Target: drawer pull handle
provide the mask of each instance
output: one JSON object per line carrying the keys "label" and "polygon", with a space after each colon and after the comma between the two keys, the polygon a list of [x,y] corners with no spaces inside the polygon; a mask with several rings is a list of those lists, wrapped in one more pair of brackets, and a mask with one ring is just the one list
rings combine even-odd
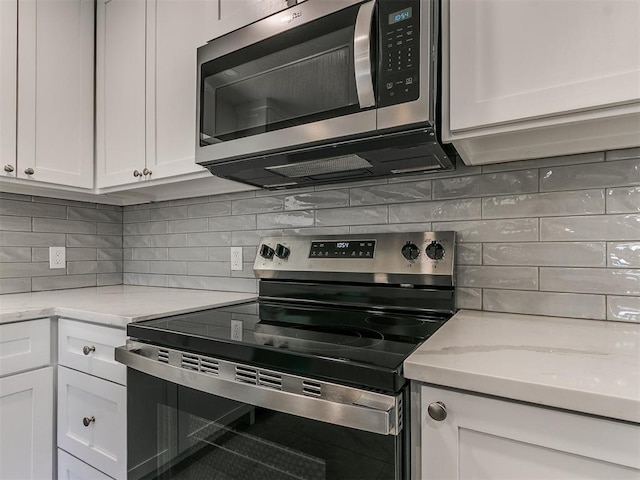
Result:
{"label": "drawer pull handle", "polygon": [[140,171],[136,169],[135,171],[134,169],[133,176],[136,177],[142,177],[143,175]]}
{"label": "drawer pull handle", "polygon": [[95,346],[86,346],[86,344],[83,348],[83,353],[85,356],[89,356],[88,355],[96,350]]}
{"label": "drawer pull handle", "polygon": [[14,171],[14,169],[13,165],[9,164],[8,164],[4,166],[4,171],[10,173]]}
{"label": "drawer pull handle", "polygon": [[30,167],[25,169],[24,173],[28,175],[33,175],[35,172],[33,168]]}
{"label": "drawer pull handle", "polygon": [[83,420],[83,424],[86,428],[87,427],[92,423],[95,422],[95,417],[93,416],[89,417],[84,417]]}

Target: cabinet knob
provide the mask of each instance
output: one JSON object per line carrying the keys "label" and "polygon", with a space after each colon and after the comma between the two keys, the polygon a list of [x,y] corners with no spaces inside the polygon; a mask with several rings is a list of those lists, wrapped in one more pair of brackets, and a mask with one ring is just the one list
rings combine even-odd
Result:
{"label": "cabinet knob", "polygon": [[25,169],[24,173],[28,175],[33,175],[34,173],[34,169],[30,167],[26,169]]}
{"label": "cabinet knob", "polygon": [[9,164],[8,164],[4,166],[4,171],[10,173],[14,171],[14,166]]}
{"label": "cabinet knob", "polygon": [[95,346],[89,346],[85,345],[83,348],[83,352],[85,356],[89,356],[88,355],[96,350]]}
{"label": "cabinet knob", "polygon": [[153,172],[145,167],[142,172],[143,175],[148,176],[146,175],[151,175],[152,173]]}
{"label": "cabinet knob", "polygon": [[84,417],[83,420],[83,424],[86,428],[87,427],[92,423],[95,422],[95,416],[90,416],[92,417]]}
{"label": "cabinet knob", "polygon": [[437,421],[441,421],[445,420],[447,416],[447,412],[445,404],[442,402],[438,401],[432,403],[428,405],[427,411],[429,415],[432,419]]}
{"label": "cabinet knob", "polygon": [[134,170],[133,175],[135,177],[142,177],[143,175],[140,171],[136,170]]}

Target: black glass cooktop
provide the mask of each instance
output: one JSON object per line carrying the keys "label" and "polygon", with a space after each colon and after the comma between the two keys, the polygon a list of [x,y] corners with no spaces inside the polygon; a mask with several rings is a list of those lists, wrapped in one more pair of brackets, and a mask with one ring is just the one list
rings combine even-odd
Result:
{"label": "black glass cooktop", "polygon": [[130,324],[127,335],[141,341],[276,370],[333,381],[396,391],[403,386],[402,362],[423,341],[435,332],[448,319],[443,316],[383,311],[373,309],[308,306],[259,302],[241,304]]}

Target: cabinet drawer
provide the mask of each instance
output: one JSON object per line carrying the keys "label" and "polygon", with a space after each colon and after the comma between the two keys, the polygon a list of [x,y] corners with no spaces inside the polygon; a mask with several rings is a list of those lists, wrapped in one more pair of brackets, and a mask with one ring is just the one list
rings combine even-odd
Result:
{"label": "cabinet drawer", "polygon": [[59,449],[58,452],[58,480],[111,480],[111,478],[64,451]]}
{"label": "cabinet drawer", "polygon": [[58,328],[58,346],[59,364],[124,385],[126,384],[126,367],[116,362],[114,358],[114,348],[125,344],[126,330],[60,318]]}
{"label": "cabinet drawer", "polygon": [[60,366],[58,372],[58,446],[102,472],[117,479],[126,479],[126,387]]}
{"label": "cabinet drawer", "polygon": [[49,364],[51,348],[50,331],[50,319],[41,319],[0,325],[0,376],[3,376]]}

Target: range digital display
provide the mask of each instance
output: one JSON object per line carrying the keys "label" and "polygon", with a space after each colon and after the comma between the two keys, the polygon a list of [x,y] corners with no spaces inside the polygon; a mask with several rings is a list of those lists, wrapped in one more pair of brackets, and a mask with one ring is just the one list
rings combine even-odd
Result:
{"label": "range digital display", "polygon": [[412,7],[409,7],[402,10],[393,13],[389,15],[388,25],[390,25],[406,20],[410,19],[412,16]]}
{"label": "range digital display", "polygon": [[374,257],[376,241],[372,240],[361,240],[355,241],[351,240],[347,241],[312,241],[311,248],[309,254],[309,258],[368,258],[370,259]]}

